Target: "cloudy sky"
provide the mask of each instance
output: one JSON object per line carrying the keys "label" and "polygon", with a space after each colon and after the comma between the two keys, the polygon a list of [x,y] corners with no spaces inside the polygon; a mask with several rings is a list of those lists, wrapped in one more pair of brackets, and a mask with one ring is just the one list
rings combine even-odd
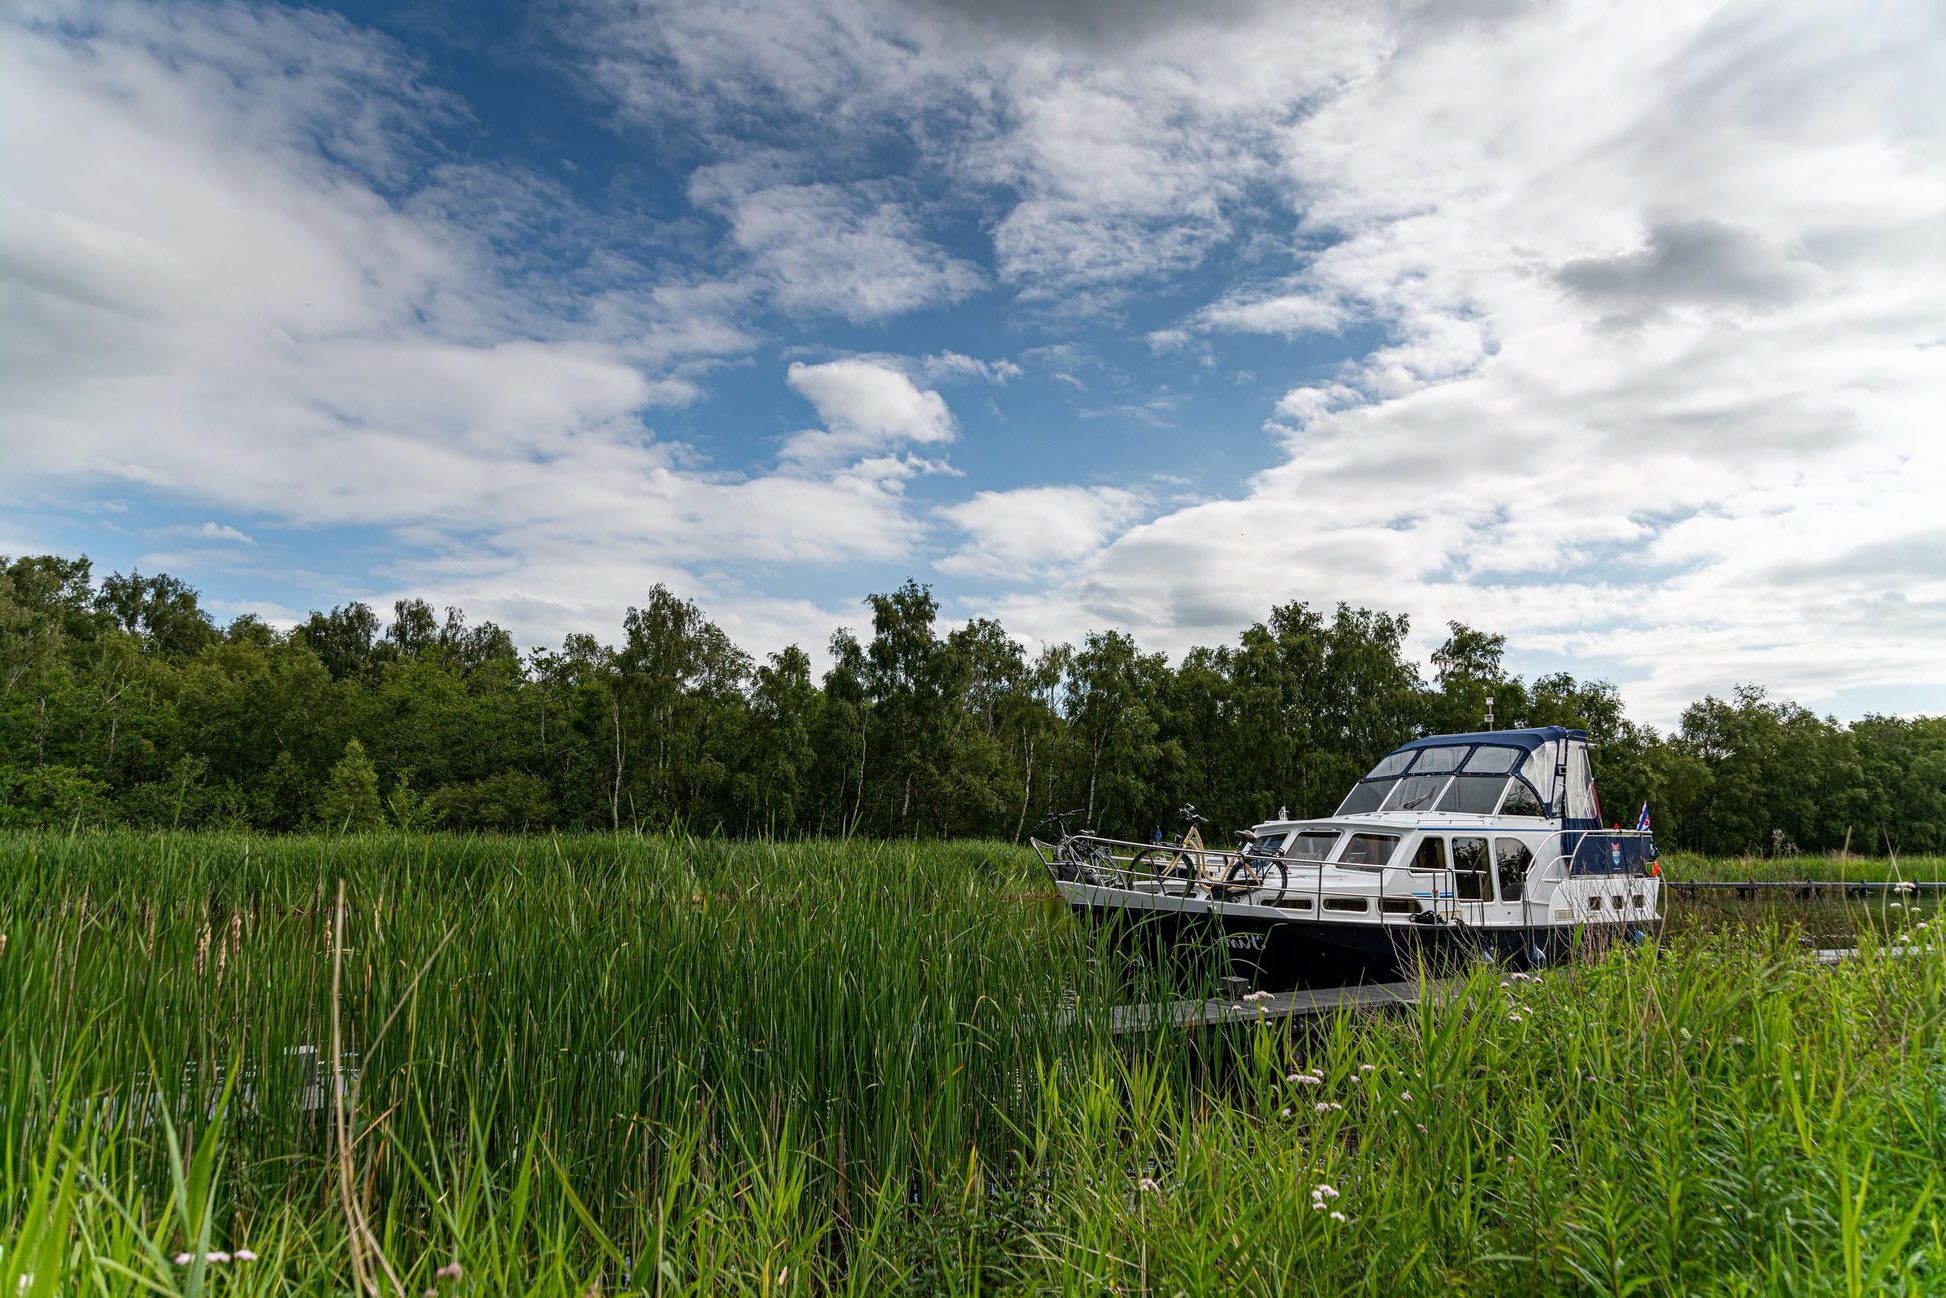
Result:
{"label": "cloudy sky", "polygon": [[1290,598],[1408,612],[1423,655],[1453,618],[1507,633],[1515,667],[1610,677],[1639,717],[1667,723],[1687,700],[1750,680],[1834,713],[1946,711],[1946,10],[1935,1],[1684,3],[906,0],[388,4],[332,9],[24,1],[0,18],[0,552],[53,550],[187,577],[222,617],[420,594],[502,622],[530,647],[578,629],[607,633],[656,580],[694,598],[748,648],[813,647],[907,575],[932,585],[952,618],[991,613],[1030,642],[1119,625],[1155,649],[1221,641]]}

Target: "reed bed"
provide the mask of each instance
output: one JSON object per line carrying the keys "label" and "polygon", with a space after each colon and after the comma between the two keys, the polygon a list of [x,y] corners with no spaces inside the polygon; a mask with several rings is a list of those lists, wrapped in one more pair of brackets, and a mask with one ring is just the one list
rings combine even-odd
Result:
{"label": "reed bed", "polygon": [[1017,850],[987,844],[751,844],[625,839],[112,837],[0,837],[0,1242],[0,1293],[823,1293],[842,1292],[1929,1293],[1946,1288],[1946,1235],[1936,1170],[1946,1164],[1946,967],[1928,928],[1888,935],[1918,954],[1895,956],[1870,932],[1856,961],[1821,970],[1778,922],[1701,933],[1530,980],[1478,969],[1452,997],[1397,1015],[1340,1014],[1299,1033],[1265,1026],[1110,1040],[1097,1006],[1206,993],[1214,968],[1127,966],[1074,927]]}

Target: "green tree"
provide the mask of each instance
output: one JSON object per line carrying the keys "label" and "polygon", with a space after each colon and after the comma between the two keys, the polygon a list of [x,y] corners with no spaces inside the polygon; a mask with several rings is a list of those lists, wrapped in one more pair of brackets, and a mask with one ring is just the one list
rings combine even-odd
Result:
{"label": "green tree", "polygon": [[330,830],[342,832],[364,831],[380,827],[384,822],[384,810],[380,799],[377,774],[360,741],[354,738],[347,742],[343,756],[331,770],[319,800],[318,812],[320,821]]}

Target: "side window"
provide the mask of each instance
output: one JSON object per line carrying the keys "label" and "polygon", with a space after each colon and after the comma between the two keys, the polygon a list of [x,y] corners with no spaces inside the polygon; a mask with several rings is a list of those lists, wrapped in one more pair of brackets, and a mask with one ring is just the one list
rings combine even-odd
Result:
{"label": "side window", "polygon": [[1304,831],[1297,834],[1286,848],[1286,855],[1296,860],[1309,861],[1323,861],[1327,859],[1338,838],[1338,832]]}
{"label": "side window", "polygon": [[1388,864],[1399,840],[1396,835],[1388,835],[1359,833],[1349,835],[1340,855],[1340,863],[1348,865],[1372,865],[1383,866]]}
{"label": "side window", "polygon": [[1538,799],[1529,786],[1519,780],[1511,781],[1509,790],[1500,810],[1500,814],[1511,816],[1540,817],[1545,814]]}
{"label": "side window", "polygon": [[1487,841],[1484,837],[1456,836],[1453,840],[1453,859],[1456,876],[1456,894],[1459,900],[1484,901],[1492,899],[1487,868]]}
{"label": "side window", "polygon": [[1532,853],[1526,844],[1519,840],[1502,838],[1495,841],[1496,863],[1501,899],[1507,901],[1523,900],[1525,881],[1532,863]]}
{"label": "side window", "polygon": [[1444,839],[1429,837],[1422,840],[1417,849],[1412,865],[1413,870],[1432,871],[1443,871],[1446,867],[1445,846]]}

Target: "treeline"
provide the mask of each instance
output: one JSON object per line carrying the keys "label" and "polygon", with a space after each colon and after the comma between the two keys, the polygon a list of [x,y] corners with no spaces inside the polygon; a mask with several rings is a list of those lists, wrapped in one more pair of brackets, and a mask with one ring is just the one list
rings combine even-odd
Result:
{"label": "treeline", "polygon": [[0,825],[229,827],[276,831],[394,826],[466,830],[625,829],[747,835],[1020,836],[1048,811],[1081,806],[1101,831],[1144,836],[1189,801],[1230,829],[1274,814],[1325,815],[1380,754],[1413,735],[1479,728],[1490,698],[1498,725],[1566,724],[1592,731],[1608,818],[1630,824],[1646,799],[1663,842],[1712,853],[1946,850],[1946,718],[1872,717],[1844,726],[1749,688],[1693,704],[1670,736],[1629,721],[1613,686],[1558,673],[1523,682],[1504,669],[1504,637],[1452,623],[1428,681],[1404,653],[1406,618],[1354,608],[1277,607],[1228,646],[1194,649],[1174,665],[1113,630],[1030,655],[995,622],[979,618],[940,634],[935,599],[917,583],[868,599],[869,631],[838,631],[822,678],[796,646],[755,662],[692,604],[658,585],[626,617],[614,644],[583,633],[523,658],[502,628],[402,600],[387,623],[362,603],[317,613],[286,633],[246,615],[219,629],[187,586],[168,575],[94,577],[87,558],[0,558]]}

